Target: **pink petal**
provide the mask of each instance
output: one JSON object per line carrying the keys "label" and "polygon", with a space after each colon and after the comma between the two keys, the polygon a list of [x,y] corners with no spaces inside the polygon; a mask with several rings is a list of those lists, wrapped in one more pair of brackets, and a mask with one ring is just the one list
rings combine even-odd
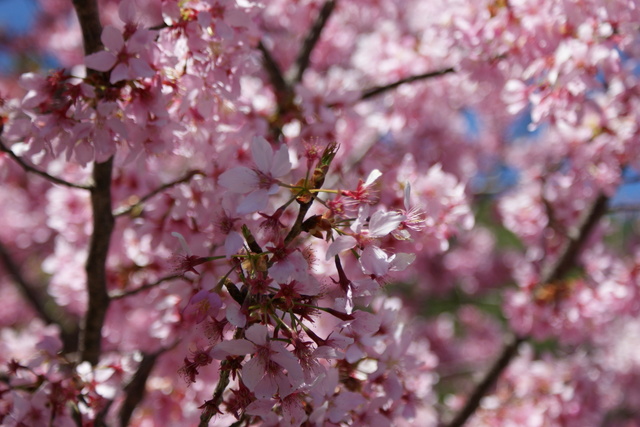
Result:
{"label": "pink petal", "polygon": [[265,361],[258,357],[254,357],[246,363],[242,370],[242,380],[249,390],[254,391],[257,385],[265,374],[266,370]]}
{"label": "pink petal", "polygon": [[299,364],[297,359],[288,351],[284,350],[284,352],[273,353],[271,356],[271,360],[275,362],[282,367],[287,370],[287,376],[289,380],[294,387],[300,386],[304,381],[304,374]]}
{"label": "pink petal", "polygon": [[269,416],[274,406],[274,402],[271,400],[255,400],[248,405],[245,412],[250,415],[260,416],[264,418]]}
{"label": "pink petal", "polygon": [[386,252],[379,248],[374,246],[369,246],[364,249],[360,258],[360,261],[364,274],[373,274],[377,276],[384,276],[389,270],[392,259],[393,260],[394,256],[389,257]]}
{"label": "pink petal", "polygon": [[269,143],[262,137],[254,137],[251,145],[251,149],[254,161],[259,170],[264,173],[270,173],[271,166],[273,161],[273,151]]}
{"label": "pink petal", "polygon": [[118,13],[119,17],[123,22],[128,24],[131,23],[135,23],[136,17],[136,9],[134,1],[122,0],[118,8]]}
{"label": "pink petal", "polygon": [[366,180],[364,184],[365,187],[368,187],[374,183],[378,178],[382,176],[382,172],[377,169],[373,169],[375,170],[371,171]]}
{"label": "pink petal", "polygon": [[385,236],[398,227],[402,221],[406,219],[406,217],[397,212],[388,212],[376,211],[371,217],[369,224],[369,234],[373,237],[381,237]]}
{"label": "pink petal", "polygon": [[223,186],[230,190],[231,192],[244,194],[253,191],[258,187],[259,181],[255,172],[247,167],[242,166],[230,169],[221,174],[218,180],[219,185]]}
{"label": "pink petal", "polygon": [[85,58],[85,65],[89,68],[99,71],[105,72],[111,69],[115,65],[117,58],[113,53],[105,51],[102,51],[89,55]]}
{"label": "pink petal", "polygon": [[397,253],[394,259],[392,260],[390,269],[393,271],[403,271],[410,265],[414,262],[416,258],[416,254],[406,253]]}
{"label": "pink petal", "polygon": [[379,331],[381,323],[381,319],[377,315],[363,311],[359,311],[354,314],[355,320],[351,323],[350,327],[357,333],[361,335],[366,335],[370,336],[374,334]]}
{"label": "pink petal", "polygon": [[240,305],[236,302],[231,299],[226,302],[226,317],[229,322],[233,325],[237,327],[244,327],[247,321],[246,317],[244,313],[242,313]]}
{"label": "pink petal", "polygon": [[264,210],[268,203],[268,199],[269,193],[265,190],[256,190],[249,194],[245,198],[239,205],[236,211],[237,214],[244,215],[246,214]]}
{"label": "pink petal", "polygon": [[282,145],[275,154],[270,170],[271,176],[276,177],[280,177],[285,175],[289,173],[292,166],[289,157],[289,152],[287,147],[284,145]]}
{"label": "pink petal", "polygon": [[253,354],[256,350],[256,346],[248,340],[242,339],[238,339],[236,340],[224,341],[217,344],[212,350],[211,357],[218,359],[222,359],[229,355],[240,355]]}
{"label": "pink petal", "polygon": [[361,348],[356,345],[351,345],[347,350],[345,354],[345,360],[350,363],[354,363],[359,360],[363,358],[365,354]]}
{"label": "pink petal", "polygon": [[404,197],[404,207],[407,212],[410,210],[410,205],[411,207],[410,200],[411,186],[409,182],[405,182]]}
{"label": "pink petal", "polygon": [[354,237],[346,235],[342,235],[337,237],[331,244],[327,250],[325,258],[328,261],[336,255],[342,252],[355,246],[357,241]]}
{"label": "pink petal", "polygon": [[146,78],[153,77],[155,74],[154,70],[151,67],[147,62],[139,58],[133,58],[129,61],[132,74],[137,78]]}
{"label": "pink petal", "polygon": [[263,345],[267,344],[268,340],[268,330],[266,326],[261,324],[254,324],[245,331],[245,338],[258,345]]}
{"label": "pink petal", "polygon": [[238,252],[243,245],[244,241],[243,237],[237,232],[233,231],[230,232],[225,240],[225,245],[224,243],[226,259],[229,259]]}
{"label": "pink petal", "polygon": [[123,63],[119,63],[111,72],[110,79],[111,84],[124,80],[128,80],[130,76],[129,75],[129,66]]}
{"label": "pink petal", "polygon": [[264,375],[262,379],[256,385],[253,391],[257,399],[266,399],[270,398],[275,395],[278,390],[278,385],[275,378],[270,375]]}
{"label": "pink petal", "polygon": [[110,51],[115,54],[119,53],[124,47],[125,43],[122,34],[119,30],[112,26],[108,25],[104,29],[101,36],[101,40],[104,46]]}

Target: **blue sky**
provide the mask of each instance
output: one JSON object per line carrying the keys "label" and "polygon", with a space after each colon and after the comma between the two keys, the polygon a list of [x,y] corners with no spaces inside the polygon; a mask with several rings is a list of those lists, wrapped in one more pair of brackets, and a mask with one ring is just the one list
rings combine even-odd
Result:
{"label": "blue sky", "polygon": [[35,0],[0,0],[0,25],[5,31],[14,32],[23,32],[28,30],[31,24],[32,18],[36,9],[36,5]]}
{"label": "blue sky", "polygon": [[[0,0],[0,31],[11,34],[17,34],[29,31],[32,25],[37,5],[35,0]],[[12,69],[12,58],[4,51],[3,46],[0,46],[0,73],[6,72]]]}

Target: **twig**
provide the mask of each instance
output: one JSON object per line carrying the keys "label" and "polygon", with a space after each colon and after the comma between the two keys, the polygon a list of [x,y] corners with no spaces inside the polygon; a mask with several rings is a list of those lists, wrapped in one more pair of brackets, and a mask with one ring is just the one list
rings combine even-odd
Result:
{"label": "twig", "polygon": [[606,213],[609,199],[606,195],[600,194],[592,206],[588,214],[574,236],[571,237],[561,257],[551,267],[546,274],[543,274],[542,284],[553,282],[561,279],[566,276],[574,265],[580,251],[591,232]]}
{"label": "twig", "polygon": [[154,282],[146,284],[134,289],[126,291],[122,291],[117,293],[113,293],[110,295],[110,299],[113,300],[121,299],[130,296],[134,295],[139,293],[153,288],[167,281],[176,279],[183,278],[183,275],[177,274],[166,276],[161,278]]}
{"label": "twig", "polygon": [[20,157],[15,154],[14,152],[4,145],[4,143],[0,142],[0,150],[6,153],[20,166],[27,172],[33,173],[42,177],[53,183],[61,185],[72,188],[87,190],[91,190],[90,186],[72,183],[57,177],[51,175],[28,164]]}
{"label": "twig", "polygon": [[367,89],[363,91],[360,97],[360,100],[365,100],[396,88],[403,84],[437,77],[456,72],[455,68],[451,67],[443,69],[407,77],[386,85],[378,86]]}
{"label": "twig", "polygon": [[622,204],[620,205],[614,206],[609,209],[609,213],[635,213],[640,212],[640,204]]}
{"label": "twig", "polygon": [[2,242],[0,242],[0,260],[4,268],[16,285],[22,295],[45,323],[58,325],[61,330],[61,338],[63,342],[65,353],[74,352],[77,348],[78,343],[77,336],[77,322],[68,315],[49,295],[42,291],[44,287],[36,285],[27,280],[22,274],[18,265]]}
{"label": "twig", "polygon": [[204,175],[204,173],[198,170],[193,170],[188,173],[184,176],[180,178],[165,184],[159,187],[142,197],[136,202],[128,206],[122,207],[114,211],[113,216],[118,217],[129,213],[137,208],[156,195],[176,185],[187,182],[192,179],[196,175]]}
{"label": "twig", "polygon": [[510,362],[517,353],[519,346],[527,339],[522,337],[513,337],[510,341],[504,348],[501,354],[482,380],[476,386],[464,407],[452,421],[447,425],[450,427],[457,427],[462,426],[475,411],[483,397],[487,393]]}
{"label": "twig", "polygon": [[304,41],[293,68],[290,73],[293,77],[291,81],[297,83],[301,81],[302,77],[310,62],[311,53],[319,40],[323,30],[337,4],[335,0],[328,0],[323,5],[313,25]]}
{"label": "twig", "polygon": [[286,80],[282,71],[270,52],[261,41],[258,44],[258,48],[261,52],[263,56],[263,61],[271,83],[274,87],[278,105],[282,110],[286,111],[293,98],[293,92]]}
{"label": "twig", "polygon": [[[379,86],[368,89],[362,91],[362,94],[357,101],[362,101],[381,94],[387,91],[393,90],[403,84],[425,79],[432,78],[455,72],[455,68],[447,68],[442,70],[426,73],[405,78],[383,86]],[[365,158],[367,154],[377,143],[377,139],[374,138],[364,145],[360,146],[356,152],[351,154],[345,162],[343,168],[347,170],[353,169],[355,167]],[[332,179],[331,185],[334,185],[336,180]],[[329,107],[334,107],[336,104],[330,104]]]}
{"label": "twig", "polygon": [[[579,253],[587,239],[607,210],[608,197],[601,194],[593,204],[589,213],[583,221],[574,237],[570,237],[569,241],[565,246],[562,254],[554,264],[542,276],[541,284],[557,281],[565,276],[574,266]],[[514,337],[503,349],[499,357],[480,382],[475,387],[464,406],[451,422],[445,425],[449,427],[461,427],[473,415],[479,406],[482,399],[495,383],[517,353],[521,344],[531,337]]]}
{"label": "twig", "polygon": [[159,356],[168,351],[176,347],[178,340],[174,344],[169,347],[161,349],[151,354],[144,354],[136,372],[124,389],[125,393],[125,398],[119,413],[120,425],[124,427],[128,425],[131,417],[135,409],[144,398],[146,385],[146,382]]}

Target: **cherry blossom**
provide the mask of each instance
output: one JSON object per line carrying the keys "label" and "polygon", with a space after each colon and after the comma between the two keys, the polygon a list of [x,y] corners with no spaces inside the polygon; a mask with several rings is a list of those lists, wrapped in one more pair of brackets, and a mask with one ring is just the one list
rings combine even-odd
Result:
{"label": "cherry blossom", "polygon": [[[269,331],[264,325],[254,324],[245,331],[245,339],[232,340],[217,344],[212,351],[214,357],[219,358],[227,354],[239,355],[250,354],[254,356],[242,367],[242,382],[260,399],[271,397],[278,391],[286,395],[288,389],[299,387],[304,381],[302,369],[294,356],[279,342],[269,339]],[[286,376],[283,370],[287,370]]]}
{"label": "cherry blossom", "polygon": [[220,184],[233,192],[243,194],[249,193],[237,207],[236,212],[241,215],[262,210],[267,206],[268,196],[277,193],[279,183],[277,179],[288,174],[291,168],[287,146],[280,147],[275,153],[267,141],[260,137],[255,137],[251,144],[251,150],[256,167],[252,169],[242,166],[231,169],[223,173],[219,179]]}
{"label": "cherry blossom", "polygon": [[311,0],[299,1],[165,0],[34,1],[30,28],[17,32],[0,25],[0,297],[0,425],[194,425],[282,426],[638,425],[640,363],[633,345],[640,335],[638,209],[640,8],[631,0],[446,1],[438,0]]}

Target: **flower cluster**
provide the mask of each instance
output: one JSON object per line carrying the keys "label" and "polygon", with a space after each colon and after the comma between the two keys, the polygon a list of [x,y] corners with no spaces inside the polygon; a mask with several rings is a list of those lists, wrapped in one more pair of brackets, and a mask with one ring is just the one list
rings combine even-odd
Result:
{"label": "flower cluster", "polygon": [[[638,339],[640,240],[637,235],[640,100],[640,9],[634,0],[354,0],[348,1],[146,0],[35,1],[33,31],[14,33],[0,29],[0,300],[0,425],[140,425],[427,426],[468,423],[479,425],[638,425],[640,365],[633,343]],[[55,64],[57,70],[37,71],[38,65]]]}
{"label": "flower cluster", "polygon": [[[203,408],[206,415],[224,410],[241,419],[275,422],[297,426],[307,421],[315,423],[331,422],[388,423],[419,411],[430,396],[435,358],[428,351],[418,354],[412,344],[412,330],[394,322],[401,305],[399,301],[386,301],[373,313],[364,311],[393,271],[404,270],[413,262],[413,254],[399,253],[385,241],[396,236],[405,241],[425,227],[426,215],[417,207],[410,207],[410,184],[405,184],[404,209],[388,211],[376,209],[373,184],[384,176],[376,170],[354,190],[334,190],[323,187],[338,150],[337,144],[329,143],[319,155],[300,165],[309,169],[299,171],[305,176],[293,184],[289,183],[292,165],[287,147],[282,146],[275,152],[264,138],[254,138],[250,147],[255,168],[240,166],[229,169],[220,175],[219,183],[233,193],[241,195],[234,214],[241,223],[243,238],[235,253],[219,257],[230,259],[232,269],[210,289],[203,289],[190,298],[183,315],[195,316],[195,324],[206,324],[207,343],[185,358],[180,372],[187,383],[198,383],[200,370],[220,359],[221,376],[216,387],[220,400],[208,401]],[[266,207],[280,198],[283,204],[271,215],[264,213]],[[186,262],[181,273],[196,272],[194,263]],[[256,210],[263,219],[253,231],[251,227]],[[332,284],[317,274],[318,269],[331,277]],[[360,271],[342,266],[358,263]],[[197,259],[203,262],[205,258],[189,255],[186,260]],[[296,205],[299,213],[295,215],[288,214]],[[319,258],[313,254],[322,251],[325,257]]]}

